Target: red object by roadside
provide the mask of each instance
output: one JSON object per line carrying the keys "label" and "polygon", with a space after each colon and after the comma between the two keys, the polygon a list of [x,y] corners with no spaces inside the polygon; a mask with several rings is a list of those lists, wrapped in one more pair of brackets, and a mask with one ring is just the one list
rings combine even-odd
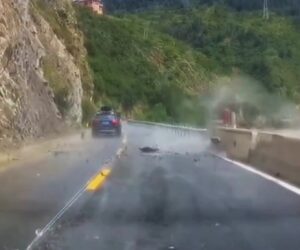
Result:
{"label": "red object by roadside", "polygon": [[114,126],[118,126],[120,124],[120,120],[116,119],[114,119],[113,121],[112,119],[112,123]]}
{"label": "red object by roadside", "polygon": [[228,109],[224,109],[222,113],[222,117],[223,125],[227,125],[225,126],[231,125],[231,111]]}

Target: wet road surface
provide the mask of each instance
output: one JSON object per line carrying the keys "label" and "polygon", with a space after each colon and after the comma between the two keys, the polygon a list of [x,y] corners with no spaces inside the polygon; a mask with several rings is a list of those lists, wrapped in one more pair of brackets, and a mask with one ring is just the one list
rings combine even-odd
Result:
{"label": "wet road surface", "polygon": [[56,151],[49,152],[46,157],[32,161],[28,160],[26,163],[20,162],[14,163],[1,172],[0,177],[1,188],[0,189],[0,249],[25,249],[35,236],[36,229],[44,227],[50,220],[81,187],[95,174],[105,162],[114,156],[120,144],[121,138],[114,137],[93,139],[87,134],[83,139],[80,134],[74,142],[70,143],[67,141]]}
{"label": "wet road surface", "polygon": [[[97,192],[87,192],[64,215],[33,249],[78,249],[125,250],[172,249],[189,250],[202,249],[215,250],[219,249],[232,250],[295,250],[300,249],[300,197],[294,193],[272,182],[209,153],[209,142],[203,135],[149,126],[130,125],[127,131],[128,143],[127,150],[120,159],[115,162],[111,175],[103,188]],[[160,149],[159,153],[149,154],[141,153],[139,148],[146,146],[156,147]]]}

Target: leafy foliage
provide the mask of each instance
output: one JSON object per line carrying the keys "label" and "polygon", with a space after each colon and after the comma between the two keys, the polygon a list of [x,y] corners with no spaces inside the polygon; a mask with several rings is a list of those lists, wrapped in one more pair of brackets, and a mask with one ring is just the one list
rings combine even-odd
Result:
{"label": "leafy foliage", "polygon": [[[218,5],[222,4],[238,11],[262,10],[263,6],[263,0],[121,0],[104,0],[106,8],[111,12],[112,11],[118,12],[123,11],[142,11],[152,9],[158,9],[162,7],[169,8],[178,9],[182,8],[186,9],[190,8],[195,7]],[[300,14],[300,2],[296,0],[268,0],[270,9],[277,12],[294,16]]]}
{"label": "leafy foliage", "polygon": [[[298,69],[300,64],[300,35],[297,27],[290,18],[271,13],[271,18],[267,21],[262,18],[261,12],[238,12],[220,5],[214,6],[189,9],[152,10],[135,14],[124,13],[117,16],[108,16],[100,17],[83,8],[77,9],[81,21],[80,25],[86,36],[86,44],[89,54],[89,62],[94,73],[95,83],[95,100],[111,104],[140,119],[174,122],[185,122],[201,124],[205,121],[204,96],[210,92],[212,83],[220,76],[245,75],[257,80],[262,93],[269,93],[260,95],[254,106],[256,116],[260,113],[276,112],[279,104],[279,99],[288,98],[298,103],[300,102],[300,73]],[[246,7],[242,5],[243,9],[255,9],[255,5]]]}
{"label": "leafy foliage", "polygon": [[[96,102],[109,103],[114,106],[134,115],[134,107],[138,106],[142,108],[145,118],[152,120],[165,120],[176,122],[182,121],[183,114],[181,110],[186,99],[190,98],[202,89],[208,87],[212,67],[210,61],[201,53],[195,51],[181,42],[150,27],[144,20],[134,16],[123,17],[99,16],[95,15],[85,8],[77,8],[81,27],[86,36],[86,45],[89,57],[89,62],[94,74],[94,98]],[[202,120],[197,118],[195,122]]]}
{"label": "leafy foliage", "polygon": [[260,15],[254,12],[240,14],[219,6],[185,11],[173,11],[153,12],[139,15],[149,21],[155,28],[167,33],[175,38],[187,43],[198,51],[203,53],[222,69],[225,74],[236,72],[242,72],[260,81],[265,88],[270,92],[277,93],[281,96],[290,98],[298,102],[300,101],[300,84],[299,86],[300,73],[297,65],[300,65],[300,35],[295,25],[288,18],[279,16],[273,14],[270,20],[266,21],[262,19]]}

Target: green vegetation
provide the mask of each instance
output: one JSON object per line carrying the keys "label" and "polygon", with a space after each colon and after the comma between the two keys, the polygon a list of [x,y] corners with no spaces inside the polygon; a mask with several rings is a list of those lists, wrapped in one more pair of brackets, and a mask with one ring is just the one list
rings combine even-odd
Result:
{"label": "green vegetation", "polygon": [[[263,5],[263,0],[150,0],[152,1],[146,0],[103,0],[107,9],[108,9],[110,13],[115,12],[122,12],[127,11],[131,12],[140,11],[163,8],[174,9],[184,9],[197,8],[203,6],[212,6],[217,4],[221,4],[231,8],[237,11],[255,11],[259,10],[262,11]],[[296,0],[269,0],[269,6],[270,10],[279,13],[292,16],[296,16],[300,14],[300,2]]]}
{"label": "green vegetation", "polygon": [[156,28],[180,40],[185,42],[197,50],[203,53],[222,69],[224,73],[229,74],[235,71],[244,73],[259,81],[269,91],[273,93],[277,93],[281,96],[290,98],[298,103],[300,102],[300,83],[299,85],[300,73],[299,69],[300,61],[300,33],[294,25],[288,18],[279,16],[273,14],[268,21],[262,19],[260,13],[241,13],[234,12],[222,7],[212,7],[188,11],[179,11],[159,12],[139,15],[148,21]]}
{"label": "green vegetation", "polygon": [[[84,122],[88,121],[96,108],[103,104],[111,105],[132,117],[147,120],[201,124],[205,122],[207,112],[205,107],[211,102],[214,89],[226,86],[236,86],[229,93],[227,103],[231,102],[237,92],[250,111],[250,116],[277,112],[284,99],[300,104],[300,70],[300,36],[299,27],[289,15],[293,15],[290,10],[300,7],[288,0],[283,9],[279,0],[272,2],[275,12],[271,13],[269,20],[263,20],[260,8],[260,0],[254,1],[227,0],[219,1],[226,5],[214,5],[211,0],[193,0],[189,1],[173,0],[164,1],[163,6],[169,8],[159,10],[160,1],[148,1],[124,0],[121,7],[115,0],[107,4],[108,9],[116,11],[114,16],[97,16],[88,9],[76,6],[77,19],[73,7],[67,2],[54,1],[55,7],[48,7],[54,3],[43,0],[34,0],[32,5],[50,24],[57,36],[62,40],[80,68],[83,81],[84,97],[82,104]],[[43,59],[44,73],[54,90],[56,103],[62,106],[61,112],[68,108],[63,97],[68,91],[64,84],[63,75],[59,74],[51,54]],[[85,61],[85,53],[82,49],[81,31],[84,35],[86,48],[88,52],[88,62]],[[244,79],[240,87],[234,79]],[[133,14],[129,13],[137,9],[144,11]],[[285,16],[278,15],[283,12]],[[242,95],[244,89],[248,90]]]}
{"label": "green vegetation", "polygon": [[[112,105],[137,118],[158,121],[203,123],[204,116],[200,109],[196,110],[194,106],[201,106],[198,100],[198,94],[208,88],[214,68],[210,60],[199,51],[195,51],[189,46],[149,26],[147,21],[135,16],[131,16],[119,18],[108,16],[103,17],[95,15],[85,8],[79,8],[78,12],[81,27],[86,37],[86,47],[88,51],[90,65],[94,75],[94,101]],[[194,114],[188,116],[185,114]]]}
{"label": "green vegetation", "polygon": [[203,103],[207,102],[215,84],[227,85],[228,81],[223,82],[217,79],[224,77],[249,76],[255,81],[247,80],[247,89],[257,80],[261,94],[253,102],[257,114],[262,113],[276,112],[283,99],[289,99],[300,104],[300,73],[298,69],[300,65],[300,33],[291,19],[272,13],[269,21],[263,19],[260,12],[237,12],[221,6],[214,6],[195,9],[160,10],[114,16],[98,16],[83,8],[77,9],[81,28],[85,35],[89,58],[89,62],[94,74],[95,100],[114,105],[137,118],[157,121],[203,123],[205,119],[205,111]]}

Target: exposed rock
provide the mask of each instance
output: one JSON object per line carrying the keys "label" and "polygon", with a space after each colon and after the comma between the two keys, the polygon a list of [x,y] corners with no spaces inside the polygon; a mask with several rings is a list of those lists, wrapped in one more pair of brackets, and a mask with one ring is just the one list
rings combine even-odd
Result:
{"label": "exposed rock", "polygon": [[[81,102],[83,94],[81,74],[80,67],[77,59],[68,50],[64,40],[58,38],[51,26],[38,11],[36,11],[28,0],[0,0],[0,138],[15,138],[15,140],[24,139],[28,137],[36,137],[59,130],[68,120],[68,123],[80,123],[82,118]],[[66,104],[66,108],[63,113],[57,103],[57,93],[55,78],[49,79],[49,75],[60,76],[61,80],[59,87],[66,90],[66,95],[62,97]],[[45,61],[55,62],[55,66],[47,72],[44,63]],[[85,51],[80,35],[74,34],[74,38],[79,36],[77,46],[81,46],[80,50]],[[51,2],[56,2],[64,7],[64,3],[70,4],[70,0],[52,0]],[[80,57],[84,58],[84,52]],[[72,19],[68,22],[75,22]]]}
{"label": "exposed rock", "polygon": [[144,153],[154,153],[159,151],[159,149],[158,148],[150,147],[146,147],[148,146],[139,148],[140,151]]}
{"label": "exposed rock", "polygon": [[69,106],[68,111],[65,115],[66,119],[72,122],[80,123],[82,118],[81,102],[83,94],[82,85],[80,74],[80,70],[77,66],[74,61],[74,57],[67,51],[66,47],[63,43],[54,33],[50,25],[39,15],[35,14],[35,21],[37,25],[37,36],[42,43],[44,48],[47,53],[43,58],[47,58],[44,60],[55,60],[55,65],[52,69],[56,71],[56,74],[60,75],[63,79],[62,86],[65,86],[68,91],[68,96],[65,98]]}

